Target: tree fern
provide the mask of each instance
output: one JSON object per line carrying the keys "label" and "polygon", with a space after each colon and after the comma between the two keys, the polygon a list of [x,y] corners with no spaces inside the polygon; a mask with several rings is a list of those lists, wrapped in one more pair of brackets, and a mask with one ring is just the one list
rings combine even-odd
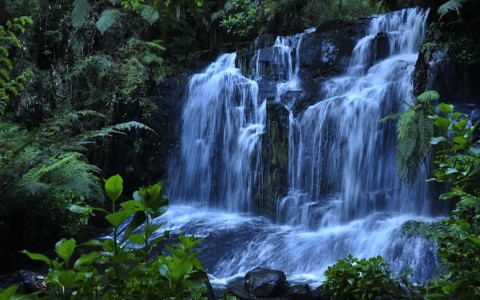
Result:
{"label": "tree fern", "polygon": [[464,4],[470,1],[471,0],[449,0],[443,4],[438,8],[437,12],[441,20],[445,15],[451,11],[456,11],[458,16],[460,16],[460,10]]}
{"label": "tree fern", "polygon": [[80,28],[84,25],[90,14],[90,5],[88,1],[89,0],[74,0],[71,15],[72,26],[76,29]]}

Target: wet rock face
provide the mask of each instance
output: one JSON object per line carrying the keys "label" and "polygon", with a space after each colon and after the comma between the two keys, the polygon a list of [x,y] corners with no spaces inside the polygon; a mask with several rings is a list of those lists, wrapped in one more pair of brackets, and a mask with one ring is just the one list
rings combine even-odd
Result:
{"label": "wet rock face", "polygon": [[285,106],[277,102],[269,102],[267,105],[267,115],[265,133],[262,138],[262,154],[263,166],[262,171],[263,173],[261,185],[258,190],[262,193],[255,198],[255,203],[256,211],[261,214],[269,217],[275,219],[274,213],[276,210],[276,202],[278,198],[283,196],[287,192],[285,187],[288,185],[288,145],[289,123],[289,113]]}
{"label": "wet rock face", "polygon": [[[282,96],[281,102],[285,104],[294,103],[293,111],[297,114],[301,112],[321,97],[321,85],[327,79],[342,73],[347,66],[348,58],[351,54],[357,40],[364,35],[369,19],[364,19],[354,23],[347,23],[339,21],[326,22],[318,27],[315,32],[304,33],[299,46],[292,49],[292,63],[299,65],[298,76],[301,81],[302,92],[292,93]],[[278,56],[274,57],[279,50],[274,47],[276,36],[272,35],[262,35],[255,40],[248,49],[237,50],[237,64],[248,78],[258,76],[258,69],[261,68],[261,78],[255,78],[259,84],[259,99],[262,100],[276,97],[276,84],[284,79],[285,75],[279,66]],[[378,46],[383,52],[384,40],[380,36]]]}
{"label": "wet rock face", "polygon": [[299,55],[301,71],[300,76],[303,81],[317,77],[331,77],[339,74],[344,70],[346,60],[351,54],[357,40],[364,33],[367,22],[361,22],[353,24],[346,24],[338,22],[328,22],[318,27],[315,32],[306,35],[302,42]]}
{"label": "wet rock face", "polygon": [[284,272],[280,271],[267,269],[257,268],[247,273],[245,277],[245,282],[246,290],[252,295],[256,297],[278,297],[283,295],[287,287],[286,276]]}
{"label": "wet rock face", "polygon": [[375,37],[372,44],[373,48],[372,50],[374,54],[375,60],[381,60],[386,58],[390,53],[390,44],[388,35],[385,33],[378,33]]}

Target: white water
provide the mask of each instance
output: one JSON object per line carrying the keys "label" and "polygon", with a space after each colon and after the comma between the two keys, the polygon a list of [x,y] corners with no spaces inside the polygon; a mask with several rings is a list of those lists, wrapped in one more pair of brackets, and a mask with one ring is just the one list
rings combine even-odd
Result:
{"label": "white water", "polygon": [[176,203],[200,203],[204,206],[213,206],[223,208],[233,212],[238,211],[250,211],[254,185],[257,180],[257,174],[252,169],[258,168],[260,153],[260,139],[263,132],[265,121],[265,102],[257,99],[258,87],[257,83],[242,76],[235,66],[236,54],[225,54],[220,57],[202,73],[196,74],[190,79],[188,100],[183,115],[180,161],[175,165],[172,186],[169,195]]}
{"label": "white water", "polygon": [[[256,267],[268,267],[285,271],[289,280],[308,281],[315,285],[322,279],[324,270],[337,260],[350,254],[359,257],[383,256],[398,273],[411,267],[417,279],[424,280],[432,276],[435,268],[432,252],[427,243],[401,234],[401,225],[410,220],[431,220],[431,198],[425,182],[426,171],[422,170],[418,180],[413,187],[404,186],[397,178],[395,167],[395,127],[378,122],[382,117],[403,109],[402,101],[408,100],[412,89],[411,76],[424,33],[426,13],[414,8],[371,19],[367,36],[359,40],[353,52],[349,67],[345,75],[328,80],[323,87],[324,97],[297,117],[290,113],[289,154],[289,193],[277,202],[277,223],[251,214],[254,198],[261,183],[261,141],[266,121],[266,101],[258,98],[258,83],[266,72],[257,61],[252,80],[244,77],[234,65],[235,54],[223,55],[204,72],[193,76],[190,81],[188,98],[183,116],[181,149],[178,161],[172,164],[172,181],[168,195],[174,204],[161,220],[167,228],[204,237],[201,256],[211,277],[221,284]],[[276,85],[275,100],[287,91],[300,91],[298,54],[303,34],[290,37],[278,37],[273,47]],[[370,47],[376,34],[381,32],[387,34],[390,46],[388,58],[375,61]],[[263,55],[260,50],[254,59]]]}

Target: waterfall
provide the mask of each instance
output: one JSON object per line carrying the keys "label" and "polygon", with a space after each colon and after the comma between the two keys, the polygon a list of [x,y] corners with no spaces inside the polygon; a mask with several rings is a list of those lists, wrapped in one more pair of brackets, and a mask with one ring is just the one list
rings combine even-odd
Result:
{"label": "waterfall", "polygon": [[[223,54],[203,72],[191,77],[182,120],[181,145],[179,156],[172,165],[168,196],[174,204],[161,220],[167,228],[204,237],[201,247],[201,258],[213,282],[221,283],[259,266],[284,270],[291,280],[303,280],[314,284],[323,278],[323,271],[337,260],[350,254],[359,257],[383,256],[398,273],[411,268],[416,279],[422,281],[432,277],[436,267],[433,252],[428,242],[402,234],[402,225],[410,221],[432,220],[431,196],[425,182],[427,170],[421,169],[417,182],[411,188],[398,180],[395,168],[395,124],[382,124],[379,119],[405,109],[403,102],[411,99],[411,78],[420,45],[423,39],[428,11],[407,9],[372,18],[365,37],[358,39],[343,75],[328,79],[321,86],[321,97],[298,115],[292,108],[297,97],[283,97],[289,93],[302,93],[299,57],[303,37],[314,30],[289,37],[277,37],[272,45],[258,48],[251,61],[248,79],[235,66],[236,54]],[[262,141],[265,137],[268,117],[267,102],[283,105],[288,112],[288,182],[283,195],[276,200],[276,223],[255,214],[254,203],[261,194],[261,188],[265,181],[262,165],[268,163],[262,159]],[[327,42],[324,48],[331,50],[333,46]]]}
{"label": "waterfall", "polygon": [[[279,217],[290,223],[311,223],[310,218],[317,218],[317,227],[336,225],[367,216],[373,211],[397,212],[424,215],[428,215],[430,198],[424,177],[420,176],[413,188],[401,184],[397,177],[395,166],[395,130],[392,126],[381,124],[380,118],[404,109],[402,102],[412,98],[410,92],[412,88],[411,77],[418,54],[418,49],[423,39],[426,13],[412,9],[397,12],[375,18],[371,21],[367,36],[358,41],[353,53],[350,65],[345,75],[328,80],[323,87],[324,99],[309,108],[295,120],[291,120],[290,145],[296,145],[290,148],[290,194],[279,203]],[[389,52],[386,58],[378,60],[372,46],[380,33],[388,37]],[[306,215],[303,213],[307,206],[316,211]]]}
{"label": "waterfall", "polygon": [[235,54],[225,54],[220,57],[202,73],[194,75],[189,81],[187,102],[182,118],[181,152],[178,165],[174,168],[173,182],[170,197],[180,203],[200,203],[204,206],[213,206],[227,209],[229,211],[250,211],[257,174],[255,170],[260,162],[259,142],[265,123],[265,101],[261,102],[257,99],[258,87],[256,82],[241,75],[239,69],[235,68]]}

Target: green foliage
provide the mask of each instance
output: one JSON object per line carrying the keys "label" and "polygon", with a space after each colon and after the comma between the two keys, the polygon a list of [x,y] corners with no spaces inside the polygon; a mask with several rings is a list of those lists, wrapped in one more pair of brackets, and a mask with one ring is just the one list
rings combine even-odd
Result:
{"label": "green foliage", "polygon": [[337,263],[329,267],[325,272],[326,279],[323,283],[323,291],[326,295],[330,295],[334,299],[373,299],[377,296],[384,295],[392,295],[397,284],[391,277],[391,272],[387,263],[379,256],[368,259],[359,259],[349,255],[348,257],[338,260]]}
{"label": "green foliage", "polygon": [[333,20],[344,20],[351,21],[357,18],[371,15],[382,11],[382,2],[364,0],[362,1],[354,0],[337,1],[331,0],[325,1],[269,0],[262,1],[244,0],[227,0],[222,8],[214,12],[211,16],[212,21],[219,21],[221,27],[225,28],[226,32],[238,38],[251,37],[263,33],[269,33],[282,34],[296,32],[303,30],[309,27],[317,26],[323,22]]}
{"label": "green foliage", "polygon": [[430,116],[437,130],[438,136],[432,138],[431,143],[435,150],[434,161],[438,168],[433,171],[434,177],[428,180],[447,184],[450,190],[439,196],[443,200],[451,199],[456,201],[455,208],[448,219],[439,223],[427,224],[412,224],[408,230],[419,233],[431,239],[435,239],[437,247],[437,256],[441,259],[442,265],[441,274],[429,281],[422,291],[425,299],[476,299],[480,297],[480,260],[478,256],[480,249],[480,189],[478,185],[480,178],[480,155],[478,149],[478,142],[473,141],[474,132],[477,126],[471,125],[466,114],[455,112],[453,104],[439,103],[438,108],[438,113]]}
{"label": "green foliage", "polygon": [[9,287],[2,290],[0,290],[0,300],[8,300],[15,299],[14,297],[15,293],[18,288],[18,285],[13,285]]}
{"label": "green foliage", "polygon": [[458,199],[457,205],[460,210],[473,211],[475,215],[480,217],[480,188],[478,185],[480,178],[480,154],[478,150],[478,142],[473,143],[473,135],[477,125],[471,125],[467,115],[454,111],[454,107],[450,104],[440,103],[438,107],[439,113],[432,117],[440,135],[436,137],[432,138],[431,142],[437,149],[436,155],[434,161],[438,168],[433,171],[435,177],[429,180],[448,184],[451,190],[441,195],[439,199]]}
{"label": "green foliage", "polygon": [[[201,299],[206,287],[202,263],[197,259],[198,251],[193,248],[202,240],[179,235],[180,242],[172,246],[166,246],[166,250],[172,254],[168,256],[159,255],[152,258],[152,250],[168,239],[169,231],[157,235],[160,225],[152,224],[153,218],[165,213],[168,202],[159,183],[151,186],[141,188],[135,195],[134,199],[119,203],[121,208],[117,211],[115,203],[123,190],[123,180],[118,174],[106,180],[104,189],[112,203],[111,212],[88,206],[71,206],[72,211],[87,214],[96,211],[106,213],[105,217],[112,225],[112,237],[102,241],[92,240],[77,246],[75,239],[63,239],[55,245],[56,259],[51,259],[44,255],[23,250],[31,259],[42,261],[49,266],[47,281],[50,287],[49,297],[55,299],[77,298],[82,299]],[[101,248],[100,251],[85,251],[72,265],[70,261],[74,255],[74,250],[80,246],[85,247]],[[120,242],[118,229],[122,222],[126,222],[127,226]],[[131,244],[143,246],[139,248]]]}
{"label": "green foliage", "polygon": [[425,299],[476,299],[480,297],[480,259],[478,255],[480,249],[480,245],[478,216],[472,219],[466,219],[464,213],[456,211],[452,213],[449,219],[442,222],[443,230],[437,232],[437,256],[441,259],[443,270],[440,276],[434,278],[428,282],[423,291]]}
{"label": "green foliage", "polygon": [[144,125],[133,121],[99,129],[91,129],[85,128],[90,118],[106,118],[97,112],[83,111],[56,118],[29,131],[10,123],[0,123],[0,139],[2,143],[0,150],[0,221],[0,253],[5,255],[14,251],[20,247],[17,241],[27,245],[58,237],[58,234],[76,235],[86,224],[85,216],[73,214],[66,209],[69,205],[76,204],[103,202],[103,193],[98,176],[101,170],[89,163],[83,154],[92,143],[102,138],[133,129],[150,129]]}
{"label": "green foliage", "polygon": [[409,106],[408,110],[401,114],[397,126],[397,157],[396,162],[397,170],[401,178],[404,178],[407,182],[411,184],[415,181],[419,167],[425,160],[430,150],[430,140],[434,134],[433,120],[429,117],[433,112],[433,107],[432,102],[438,100],[439,94],[434,91],[426,91],[417,97],[414,104]]}
{"label": "green foliage", "polygon": [[88,1],[89,0],[74,0],[73,3],[73,8],[71,14],[71,18],[72,26],[77,29],[83,26],[87,19],[88,19],[90,12],[90,5]]}
{"label": "green foliage", "polygon": [[441,19],[447,14],[451,11],[455,11],[456,12],[458,17],[460,18],[460,9],[462,8],[463,4],[467,3],[471,0],[449,0],[440,6],[437,11]]}
{"label": "green foliage", "polygon": [[228,0],[225,4],[224,9],[213,14],[211,19],[215,20],[223,17],[220,23],[222,27],[226,28],[227,32],[242,37],[250,35],[254,29],[258,28],[259,19],[258,15],[260,7],[258,2],[247,0]]}
{"label": "green foliage", "polygon": [[25,33],[25,26],[32,25],[33,21],[30,17],[23,16],[6,22],[5,26],[0,26],[0,117],[2,117],[9,102],[11,95],[18,95],[20,91],[25,88],[25,84],[28,78],[33,75],[32,70],[24,70],[19,76],[12,78],[11,72],[14,67],[10,55],[9,49],[12,45],[17,48],[23,48],[17,35]]}
{"label": "green foliage", "polygon": [[119,9],[109,8],[103,11],[100,16],[96,23],[96,27],[102,34],[107,30],[114,25],[115,22],[117,17],[118,17],[120,13]]}

